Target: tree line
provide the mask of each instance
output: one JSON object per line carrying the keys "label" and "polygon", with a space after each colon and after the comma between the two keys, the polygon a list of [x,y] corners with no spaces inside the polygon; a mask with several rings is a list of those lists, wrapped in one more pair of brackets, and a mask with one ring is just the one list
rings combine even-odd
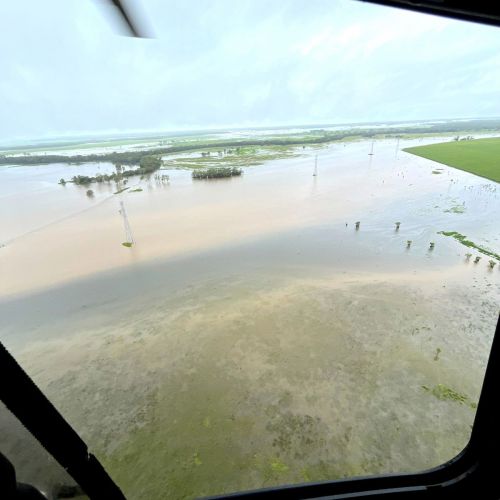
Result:
{"label": "tree line", "polygon": [[[94,182],[101,183],[101,182],[120,181],[132,176],[144,176],[153,173],[161,167],[162,163],[161,158],[153,155],[144,155],[139,162],[139,168],[131,169],[128,170],[124,169],[121,163],[116,163],[115,166],[116,172],[109,174],[97,174],[94,176],[78,175],[72,177],[71,182],[78,185],[87,185]],[[58,182],[63,185],[67,182],[63,178]]]}
{"label": "tree line", "polygon": [[144,157],[157,157],[174,153],[193,151],[209,148],[222,148],[256,146],[294,146],[319,144],[343,140],[351,137],[370,138],[381,135],[391,137],[403,134],[424,134],[429,135],[435,133],[457,132],[467,130],[500,130],[500,120],[469,120],[471,121],[450,122],[438,123],[419,126],[387,127],[359,129],[353,129],[342,131],[332,131],[321,129],[315,130],[316,135],[306,136],[265,139],[234,139],[225,141],[177,145],[140,151],[113,152],[100,154],[72,155],[74,156],[52,154],[44,155],[0,156],[0,165],[36,165],[56,163],[74,164],[107,162],[124,165],[140,165]]}

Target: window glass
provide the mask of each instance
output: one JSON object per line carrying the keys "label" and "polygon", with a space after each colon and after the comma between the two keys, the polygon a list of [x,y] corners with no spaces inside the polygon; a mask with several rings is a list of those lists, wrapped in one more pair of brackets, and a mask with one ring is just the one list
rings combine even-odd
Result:
{"label": "window glass", "polygon": [[[356,2],[332,1],[165,2],[149,0],[139,4],[152,38],[129,38],[116,33],[112,15],[97,2],[12,2],[1,5],[0,130],[0,339],[88,445],[128,498],[188,498],[276,485],[385,473],[418,471],[439,465],[460,453],[469,439],[498,313],[500,265],[499,197],[500,111],[499,38],[497,29]],[[28,454],[31,448],[2,419],[2,448],[11,460],[18,450],[20,476],[35,482],[45,474],[48,458]]]}

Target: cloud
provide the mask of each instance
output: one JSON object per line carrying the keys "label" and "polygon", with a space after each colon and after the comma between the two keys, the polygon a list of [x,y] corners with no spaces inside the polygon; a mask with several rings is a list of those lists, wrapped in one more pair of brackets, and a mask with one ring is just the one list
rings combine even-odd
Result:
{"label": "cloud", "polygon": [[36,2],[2,2],[0,12],[4,28],[0,34],[0,108],[5,119],[0,121],[0,140],[115,130],[153,130],[245,125],[392,120],[488,115],[500,115],[499,37],[497,29],[356,2],[321,0],[291,0],[287,2],[204,0],[180,2],[159,0],[141,1],[157,38],[142,40],[118,36],[97,2],[75,0]]}

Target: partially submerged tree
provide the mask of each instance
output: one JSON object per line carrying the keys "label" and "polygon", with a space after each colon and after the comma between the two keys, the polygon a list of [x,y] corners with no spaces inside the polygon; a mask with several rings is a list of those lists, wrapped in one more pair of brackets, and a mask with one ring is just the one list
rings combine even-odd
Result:
{"label": "partially submerged tree", "polygon": [[396,228],[396,230],[400,230],[399,229],[401,222],[395,222]]}
{"label": "partially submerged tree", "polygon": [[491,259],[490,261],[489,259],[489,266],[492,270],[496,264],[496,261],[495,261]]}
{"label": "partially submerged tree", "polygon": [[431,251],[433,248],[434,250],[435,244],[434,242],[430,242],[430,247]]}
{"label": "partially submerged tree", "polygon": [[472,254],[470,253],[466,253],[465,256],[467,261],[469,261],[472,256]]}
{"label": "partially submerged tree", "polygon": [[360,221],[358,221],[355,223],[355,227],[357,231],[358,230],[360,226]]}
{"label": "partially submerged tree", "polygon": [[91,183],[94,179],[91,177],[83,175],[76,175],[78,176],[73,176],[72,180],[74,184],[79,185],[86,185]]}
{"label": "partially submerged tree", "polygon": [[93,197],[94,195],[94,194],[93,190],[90,189],[86,191],[86,195],[89,197]]}
{"label": "partially submerged tree", "polygon": [[407,248],[410,248],[412,243],[412,240],[407,240]]}
{"label": "partially submerged tree", "polygon": [[482,256],[476,256],[474,260],[475,265],[476,264],[480,261],[481,257]]}

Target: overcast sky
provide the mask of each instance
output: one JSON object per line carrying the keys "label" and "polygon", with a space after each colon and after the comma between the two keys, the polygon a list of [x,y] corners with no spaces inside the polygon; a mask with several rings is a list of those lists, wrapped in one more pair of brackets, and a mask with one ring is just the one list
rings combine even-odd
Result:
{"label": "overcast sky", "polygon": [[0,142],[19,139],[102,132],[193,129],[232,126],[255,126],[373,121],[493,116],[500,116],[500,29],[374,6],[351,0],[265,0],[191,1],[143,0],[139,2],[154,33],[154,39],[136,39],[119,36],[100,0],[18,0],[0,3]]}

